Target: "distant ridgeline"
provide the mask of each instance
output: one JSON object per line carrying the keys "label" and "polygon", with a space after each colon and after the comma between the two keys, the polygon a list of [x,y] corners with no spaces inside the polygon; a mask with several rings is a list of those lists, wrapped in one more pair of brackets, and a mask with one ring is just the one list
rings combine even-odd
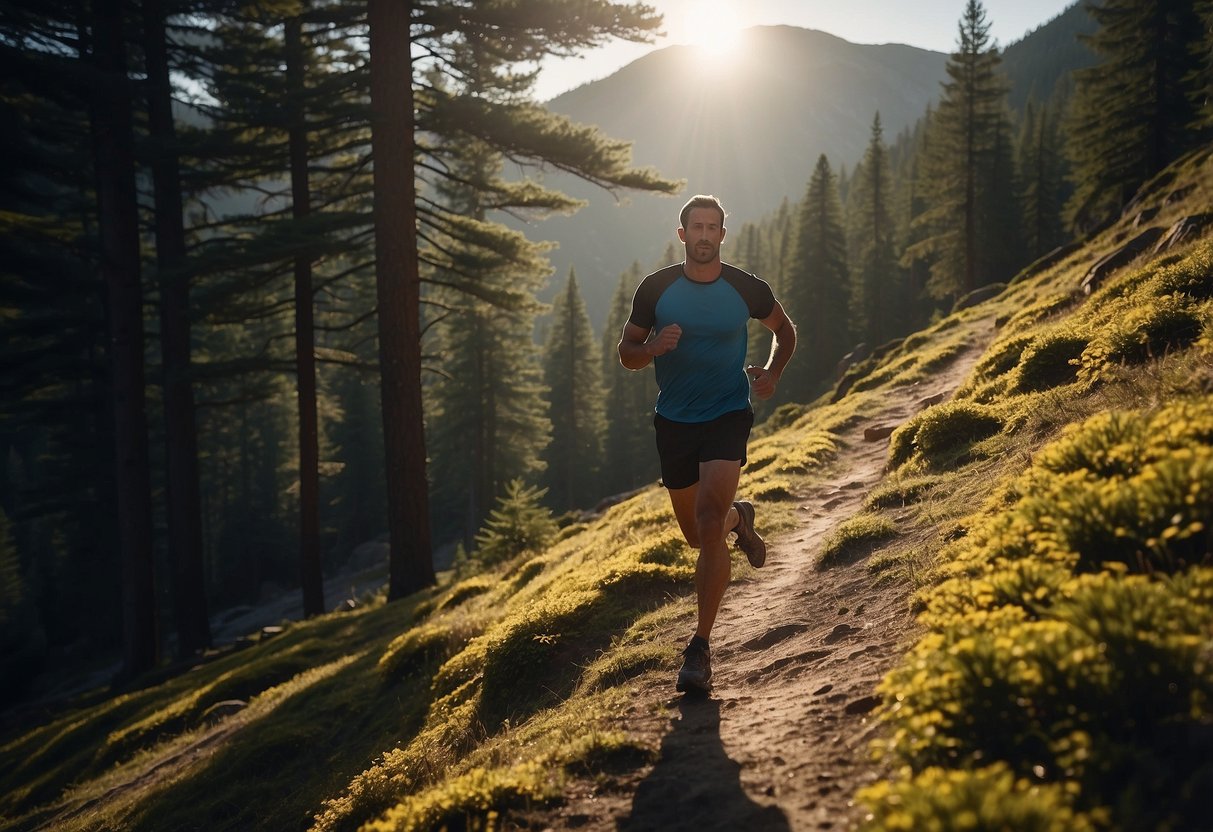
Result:
{"label": "distant ridgeline", "polygon": [[[738,57],[722,68],[719,82],[708,91],[688,90],[682,80],[689,65],[701,60],[693,47],[674,46],[655,51],[601,80],[584,85],[547,102],[551,110],[599,127],[608,135],[634,141],[634,162],[654,166],[665,175],[688,180],[684,197],[701,191],[720,195],[732,218],[724,256],[736,258],[739,226],[768,218],[785,199],[800,200],[819,154],[826,154],[835,170],[853,168],[862,158],[873,117],[879,111],[885,135],[894,147],[903,146],[927,110],[937,105],[948,55],[897,44],[857,45],[820,31],[771,25],[748,30]],[[590,203],[572,216],[558,216],[525,228],[528,237],[558,241],[560,247],[549,255],[558,279],[574,266],[582,279],[584,296],[595,328],[603,325],[617,277],[636,260],[645,271],[656,268],[668,243],[673,241],[681,199],[640,193],[616,200],[604,190],[559,173],[546,182]],[[1002,66],[1010,86],[1008,101],[1021,114],[1030,98],[1043,105],[1068,71],[1091,64],[1092,53],[1076,39],[1095,27],[1080,3],[1005,49]],[[546,297],[554,294],[558,280],[554,279]]]}

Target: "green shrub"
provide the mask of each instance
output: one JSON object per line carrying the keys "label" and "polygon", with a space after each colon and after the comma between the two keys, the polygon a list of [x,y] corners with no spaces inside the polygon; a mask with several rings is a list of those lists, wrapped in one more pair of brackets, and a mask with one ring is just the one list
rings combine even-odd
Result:
{"label": "green shrub", "polygon": [[612,650],[605,652],[588,667],[582,677],[579,689],[585,691],[596,691],[621,684],[651,669],[672,668],[676,667],[675,659],[677,654],[673,646],[660,642],[649,642],[622,648],[617,646]]}
{"label": "green shrub", "polygon": [[[1102,413],[1075,427],[1037,454],[1033,465],[971,518],[968,534],[947,546],[935,585],[918,593],[926,634],[882,684],[889,732],[883,747],[891,761],[921,774],[932,766],[963,770],[1001,762],[1015,779],[1061,786],[1072,809],[1114,829],[1198,829],[1205,814],[1205,791],[1213,778],[1213,530],[1213,395],[1170,404],[1154,413]],[[936,813],[965,812],[913,779],[879,792],[895,802],[874,813],[880,828],[930,828]],[[991,819],[971,828],[1022,828],[1012,805],[991,804]]]}
{"label": "green shrub", "polygon": [[1009,316],[1003,325],[1003,329],[1007,332],[1018,332],[1028,329],[1074,305],[1083,295],[1072,292],[1048,295]]}
{"label": "green shrub", "polygon": [[818,568],[826,568],[847,562],[863,554],[870,547],[895,537],[897,533],[894,524],[885,518],[869,514],[860,514],[846,521],[827,539],[818,563]]}
{"label": "green shrub", "polygon": [[939,478],[935,476],[912,476],[904,477],[894,476],[883,479],[865,498],[865,507],[869,509],[904,507],[920,501],[939,484]]}
{"label": "green shrub", "polygon": [[1084,351],[1081,361],[1083,376],[1095,376],[1107,365],[1139,364],[1153,358],[1160,358],[1170,351],[1187,347],[1199,338],[1202,328],[1201,318],[1197,312],[1183,303],[1176,295],[1157,299],[1147,305],[1133,306],[1114,318],[1107,327]]}
{"label": "green shrub", "polygon": [[1208,396],[1203,401],[1174,404],[1149,418],[1116,412],[1097,415],[1080,426],[1066,431],[1060,439],[1040,453],[1037,464],[1013,488],[1020,496],[1013,509],[1019,544],[1010,543],[1014,536],[1003,534],[1000,545],[1021,546],[1030,538],[1077,555],[1076,568],[1091,571],[1116,561],[1135,571],[1174,572],[1190,565],[1209,561],[1213,547],[1213,414]]}
{"label": "green shrub", "polygon": [[908,462],[913,455],[915,447],[915,442],[920,424],[915,418],[898,427],[891,435],[888,456],[888,467],[895,470]]}
{"label": "green shrub", "polygon": [[1160,297],[1176,294],[1184,295],[1189,298],[1202,300],[1213,298],[1213,240],[1204,240],[1189,255],[1180,261],[1160,269],[1156,275],[1148,284],[1148,288],[1151,293]]}
{"label": "green shrub", "polygon": [[930,768],[904,782],[892,783],[883,782],[862,789],[857,798],[871,813],[860,828],[866,832],[918,832],[923,829],[938,832],[1090,832],[1102,828],[1101,813],[1087,814],[1073,810],[1070,797],[1063,787],[1026,777],[1017,777],[1002,764],[995,765],[970,771],[953,771],[941,768]]}
{"label": "green shrub", "polygon": [[[779,449],[773,471],[783,474],[803,474],[821,465],[834,456],[837,446],[833,436],[827,432],[818,430],[806,433],[798,443]],[[746,470],[751,473],[751,464],[747,462]]]}
{"label": "green shrub", "polygon": [[[962,767],[1003,760],[1016,775],[1080,782],[1087,806],[1114,805],[1122,828],[1158,828],[1167,817],[1197,818],[1204,809],[1195,792],[1202,779],[1213,775],[1213,736],[1200,728],[1213,718],[1213,673],[1208,632],[1213,625],[1213,570],[1201,570],[1172,583],[1106,573],[1071,578],[1045,616],[1037,617],[1018,605],[980,609],[947,620],[937,617],[930,633],[911,653],[910,659],[881,683],[892,708],[888,718],[894,729],[886,747],[901,761],[917,770],[934,765]],[[1176,742],[1188,732],[1188,743]]]}
{"label": "green shrub", "polygon": [[438,620],[416,625],[391,641],[378,661],[378,670],[385,681],[393,681],[411,672],[437,661],[444,661],[463,647],[482,627],[480,623],[464,616],[458,617],[445,616]]}
{"label": "green shrub", "polygon": [[1136,415],[1123,412],[1111,411],[1096,416],[1083,423],[1067,426],[1060,438],[1040,452],[1036,457],[1035,466],[1038,470],[1060,474],[1084,472],[1100,478],[1126,477],[1140,471],[1146,439],[1147,423]]}
{"label": "green shrub", "polygon": [[779,476],[770,476],[762,479],[752,484],[749,489],[750,495],[755,499],[763,501],[772,501],[793,500],[798,498],[790,478]]}
{"label": "green shrub", "polygon": [[967,402],[948,402],[925,411],[920,417],[920,426],[915,441],[917,451],[929,459],[937,459],[955,450],[998,433],[1002,428],[1002,420],[994,409]]}
{"label": "green shrub", "polygon": [[1029,334],[1022,334],[1000,341],[991,346],[974,367],[972,374],[973,382],[988,381],[1006,374],[1017,366],[1023,353],[1036,336]]}
{"label": "green shrub", "polygon": [[545,556],[529,559],[518,565],[517,569],[506,573],[503,578],[510,580],[514,591],[522,588],[546,569],[549,564],[549,559]]}
{"label": "green shrub", "polygon": [[1058,329],[1037,336],[1025,347],[1014,373],[1012,387],[1019,392],[1036,392],[1072,383],[1077,379],[1078,363],[1090,340],[1086,335],[1068,330]]}
{"label": "green shrub", "polygon": [[930,465],[940,465],[954,461],[955,457],[965,452],[976,442],[998,433],[1004,425],[997,410],[988,406],[964,400],[948,402],[928,408],[895,431],[890,438],[889,468],[898,468],[915,456]]}
{"label": "green shrub", "polygon": [[805,404],[788,402],[780,405],[763,420],[760,424],[756,426],[752,436],[757,437],[770,435],[791,425],[804,415],[809,408]]}
{"label": "green shrub", "polygon": [[482,575],[477,575],[454,584],[439,600],[434,609],[438,611],[453,609],[469,600],[493,589],[500,585],[500,581],[496,576]]}
{"label": "green shrub", "polygon": [[505,625],[489,633],[482,666],[483,675],[481,719],[491,730],[507,718],[513,721],[566,696],[572,689],[577,666],[603,645],[601,641],[609,637],[608,624],[617,623],[604,620],[610,612],[607,593],[580,591],[545,597],[509,619]]}
{"label": "green shrub", "polygon": [[505,769],[475,769],[465,774],[450,778],[439,785],[407,797],[380,818],[360,827],[368,832],[421,832],[440,829],[486,830],[496,829],[501,810],[545,802],[559,795],[559,783],[552,781],[549,771],[539,763],[527,762]]}
{"label": "green shrub", "polygon": [[693,579],[695,567],[693,555],[673,529],[622,548],[604,557],[591,574],[569,578],[565,589],[540,595],[519,608],[468,645],[468,649],[448,662],[435,677],[436,689],[444,689],[480,674],[482,682],[481,721],[491,728],[506,720],[524,717],[569,695],[588,660],[609,644],[611,638],[624,631],[638,615]]}
{"label": "green shrub", "polygon": [[642,563],[662,564],[668,566],[692,564],[691,551],[682,537],[680,532],[668,531],[657,536],[653,540],[642,545],[638,554],[638,560]]}

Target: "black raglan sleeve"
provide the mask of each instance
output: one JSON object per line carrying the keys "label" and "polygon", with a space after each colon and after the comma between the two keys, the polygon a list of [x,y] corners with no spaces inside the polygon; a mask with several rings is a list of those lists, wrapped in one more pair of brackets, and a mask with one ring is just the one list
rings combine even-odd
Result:
{"label": "black raglan sleeve", "polygon": [[726,266],[724,276],[739,293],[747,305],[751,318],[762,320],[768,317],[774,310],[776,301],[772,288],[767,282],[752,274],[731,266]]}
{"label": "black raglan sleeve", "polygon": [[664,268],[647,276],[642,280],[633,297],[631,313],[627,322],[651,331],[656,321],[656,305],[662,293],[681,274],[681,265]]}

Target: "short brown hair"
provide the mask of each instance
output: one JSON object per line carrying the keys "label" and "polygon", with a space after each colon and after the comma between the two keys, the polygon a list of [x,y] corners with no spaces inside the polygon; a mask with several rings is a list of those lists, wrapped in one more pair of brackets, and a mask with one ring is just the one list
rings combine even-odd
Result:
{"label": "short brown hair", "polygon": [[725,221],[726,213],[721,202],[717,197],[710,195],[699,194],[692,197],[685,203],[680,212],[680,227],[685,228],[688,216],[691,211],[696,208],[713,208],[719,212],[721,220],[720,224],[723,228]]}

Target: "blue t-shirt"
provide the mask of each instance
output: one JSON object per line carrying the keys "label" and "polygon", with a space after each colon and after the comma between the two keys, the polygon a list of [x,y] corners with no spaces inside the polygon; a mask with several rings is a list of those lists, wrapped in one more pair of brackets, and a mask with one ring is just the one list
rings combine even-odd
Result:
{"label": "blue t-shirt", "polygon": [[744,369],[747,346],[747,326],[749,318],[766,319],[775,308],[775,298],[768,283],[729,264],[722,264],[721,276],[707,284],[694,281],[684,275],[683,264],[675,264],[646,276],[635,293],[629,322],[654,333],[675,322],[683,329],[677,348],[653,359],[659,392],[655,412],[668,419],[680,422],[706,422],[730,412],[748,408],[750,385]]}

